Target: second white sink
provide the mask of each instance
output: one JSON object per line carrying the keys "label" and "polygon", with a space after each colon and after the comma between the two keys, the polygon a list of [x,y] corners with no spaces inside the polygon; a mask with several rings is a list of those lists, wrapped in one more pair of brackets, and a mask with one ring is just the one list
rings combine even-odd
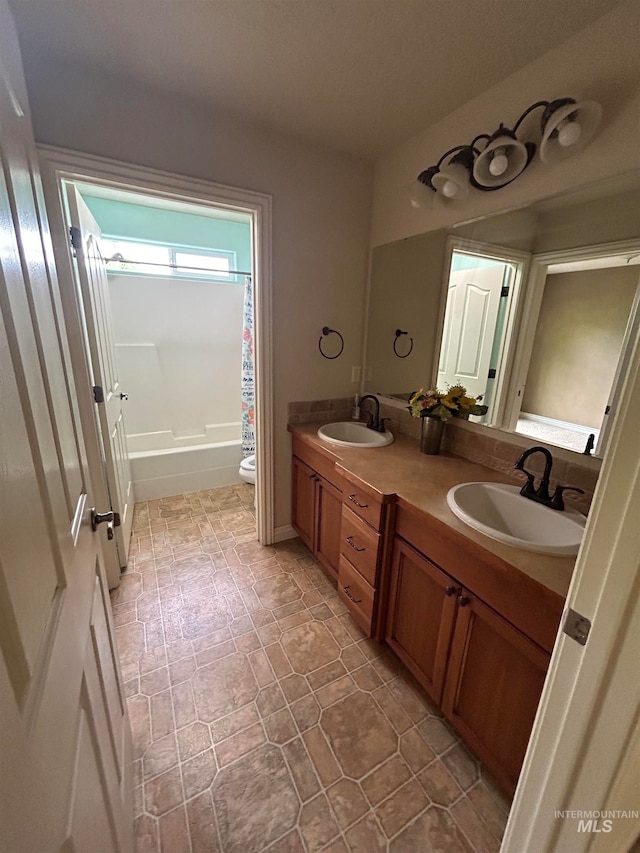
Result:
{"label": "second white sink", "polygon": [[577,554],[587,518],[576,512],[568,510],[561,511],[554,510],[520,495],[520,487],[497,483],[474,482],[461,484],[452,488],[447,495],[447,502],[453,513],[471,527],[498,541],[534,552],[568,556]]}
{"label": "second white sink", "polygon": [[391,444],[395,437],[389,432],[379,433],[356,421],[347,421],[345,422],[337,422],[323,425],[316,431],[319,437],[334,445],[367,448],[379,447]]}

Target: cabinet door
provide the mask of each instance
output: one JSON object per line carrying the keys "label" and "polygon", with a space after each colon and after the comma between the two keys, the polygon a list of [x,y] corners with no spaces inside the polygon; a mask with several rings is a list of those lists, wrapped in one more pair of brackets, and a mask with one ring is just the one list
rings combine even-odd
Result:
{"label": "cabinet door", "polygon": [[430,695],[436,704],[440,703],[456,607],[456,594],[458,589],[450,577],[400,539],[396,538],[393,553],[389,605],[386,633],[386,640]]}
{"label": "cabinet door", "polygon": [[550,656],[522,634],[493,610],[463,591],[460,597],[442,705],[443,712],[473,750],[486,764],[506,790],[513,794],[518,779],[540,697]]}
{"label": "cabinet door", "polygon": [[292,524],[309,549],[313,551],[315,542],[315,510],[316,480],[318,476],[311,468],[294,456],[292,460]]}
{"label": "cabinet door", "polygon": [[315,553],[318,559],[333,578],[337,579],[339,566],[340,546],[341,542],[340,538],[342,507],[342,493],[330,483],[317,475],[316,485],[317,493],[317,520]]}

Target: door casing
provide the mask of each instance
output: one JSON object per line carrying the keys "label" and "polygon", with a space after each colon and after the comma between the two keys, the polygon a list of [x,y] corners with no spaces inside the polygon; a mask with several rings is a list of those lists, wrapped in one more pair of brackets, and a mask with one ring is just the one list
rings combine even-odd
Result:
{"label": "door casing", "polygon": [[[228,207],[250,214],[252,223],[254,296],[256,423],[256,458],[259,475],[257,482],[257,540],[264,545],[275,542],[274,513],[272,330],[271,246],[272,201],[269,195],[232,187],[50,146],[38,145],[45,195],[62,291],[67,297],[64,301],[65,315],[70,326],[70,346],[78,359],[88,360],[83,341],[82,321],[75,296],[63,195],[62,182],[86,182],[209,206]],[[84,420],[92,419],[97,437],[92,399],[88,393],[82,404],[89,409]],[[109,587],[116,586],[119,581],[119,567],[115,578],[113,568],[109,576]],[[91,471],[101,464],[97,451],[90,457]]]}

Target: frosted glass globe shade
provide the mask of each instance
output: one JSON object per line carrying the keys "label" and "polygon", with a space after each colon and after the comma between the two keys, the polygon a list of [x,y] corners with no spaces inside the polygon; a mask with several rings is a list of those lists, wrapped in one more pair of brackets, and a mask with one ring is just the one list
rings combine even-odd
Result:
{"label": "frosted glass globe shade", "polygon": [[558,132],[558,144],[564,148],[572,146],[579,140],[582,133],[582,128],[579,122],[575,121],[569,121],[560,128]]}
{"label": "frosted glass globe shade", "polygon": [[459,188],[457,183],[448,179],[444,184],[442,188],[442,194],[447,198],[453,198],[457,193]]}
{"label": "frosted glass globe shade", "polygon": [[508,167],[509,163],[507,156],[503,153],[499,153],[492,158],[489,164],[489,172],[494,176],[499,176],[505,173]]}

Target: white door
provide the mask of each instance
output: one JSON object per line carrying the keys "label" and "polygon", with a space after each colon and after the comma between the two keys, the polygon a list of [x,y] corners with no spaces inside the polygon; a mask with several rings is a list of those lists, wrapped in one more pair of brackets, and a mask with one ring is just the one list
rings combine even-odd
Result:
{"label": "white door", "polygon": [[62,314],[15,31],[5,0],[0,3],[0,305],[0,850],[15,853],[130,853],[132,849],[132,803],[128,777],[130,733],[114,644],[109,603],[97,537],[90,525],[91,491]]}
{"label": "white door", "polygon": [[76,268],[85,318],[94,387],[99,389],[96,403],[103,448],[104,464],[112,510],[119,515],[120,524],[113,527],[121,566],[127,566],[134,502],[133,485],[126,441],[122,400],[127,399],[120,382],[112,331],[109,289],[105,263],[100,250],[101,229],[73,184],[67,184],[66,188],[76,258]]}
{"label": "white door", "polygon": [[486,391],[504,275],[504,266],[452,272],[449,281],[438,373],[438,387],[444,390],[449,385],[462,384],[472,396],[484,395]]}

